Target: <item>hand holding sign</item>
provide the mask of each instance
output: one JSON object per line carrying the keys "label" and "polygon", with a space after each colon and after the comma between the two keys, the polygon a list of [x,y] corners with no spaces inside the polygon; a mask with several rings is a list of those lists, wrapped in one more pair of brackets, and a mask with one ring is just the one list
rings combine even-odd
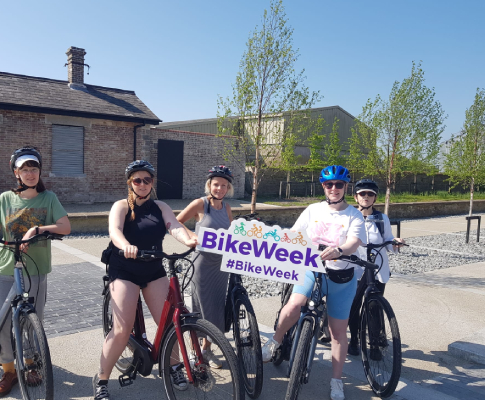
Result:
{"label": "hand holding sign", "polygon": [[316,247],[311,244],[311,240],[307,237],[305,232],[295,232],[275,226],[270,227],[259,221],[252,221],[252,228],[246,227],[247,221],[239,219],[233,221],[227,230],[222,229],[216,230],[208,228],[201,228],[199,232],[199,243],[196,249],[200,251],[211,252],[224,255],[220,270],[260,278],[295,284],[303,284],[306,270],[310,270],[324,272],[324,268],[318,257],[320,253]]}

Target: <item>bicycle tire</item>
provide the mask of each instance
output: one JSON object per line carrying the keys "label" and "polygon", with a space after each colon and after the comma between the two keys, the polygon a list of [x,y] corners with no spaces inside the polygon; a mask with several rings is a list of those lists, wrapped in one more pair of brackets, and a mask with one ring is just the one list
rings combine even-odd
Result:
{"label": "bicycle tire", "polygon": [[331,340],[331,336],[328,323],[328,318],[327,307],[326,303],[323,303],[324,310],[321,320],[320,318],[318,339],[323,343],[329,343]]}
{"label": "bicycle tire", "polygon": [[[361,350],[364,372],[371,388],[376,395],[383,398],[391,396],[394,392],[400,379],[402,360],[402,353],[400,335],[398,326],[395,315],[388,301],[383,297],[379,295],[371,295],[369,298],[364,300],[367,304],[363,308],[361,315],[361,330],[360,334]],[[379,319],[380,322],[375,322]]]}
{"label": "bicycle tire", "polygon": [[[53,372],[49,348],[44,329],[37,315],[34,312],[24,311],[19,315],[20,335],[22,339],[22,355],[16,347],[17,371],[17,375],[23,399],[30,400],[44,399],[51,400],[54,398],[54,393]],[[23,362],[24,366],[23,370],[19,367]],[[33,363],[28,363],[24,360],[29,360]]]}
{"label": "bicycle tire", "polygon": [[[289,330],[285,335],[283,341],[282,345],[275,351],[273,358],[273,365],[278,366],[283,362],[285,355],[286,351],[285,347],[291,345],[290,332]],[[280,313],[282,308],[287,304],[292,293],[293,285],[287,283],[283,285],[281,297],[281,307],[277,317],[275,321],[275,331],[278,324],[279,318]]]}
{"label": "bicycle tire", "polygon": [[[126,375],[130,375],[134,371],[136,363],[133,350],[130,347],[128,343],[116,363],[115,366],[122,374]],[[103,301],[103,309],[102,318],[104,338],[108,335],[112,328],[113,324],[110,291],[108,290],[104,296]]]}
{"label": "bicycle tire", "polygon": [[300,337],[297,346],[288,384],[285,400],[295,400],[297,399],[303,383],[309,377],[306,377],[306,368],[308,359],[311,355],[309,353],[311,347],[312,337],[312,325],[310,321],[305,318],[302,323],[302,327]]}
{"label": "bicycle tire", "polygon": [[[170,366],[180,362],[180,352],[175,327],[171,327],[164,338],[159,357],[159,372],[163,380],[165,392],[169,400],[186,399],[243,400],[245,396],[245,390],[242,381],[237,358],[232,346],[219,329],[208,321],[196,318],[182,320],[181,326],[185,347],[190,359],[190,368],[195,379],[192,384],[188,382],[185,366],[181,369],[188,383],[187,389],[183,391],[176,390],[171,383],[170,374]],[[197,365],[198,361],[194,352],[190,350],[194,348],[192,341],[193,333],[198,339],[209,337],[212,351],[223,364],[221,369],[216,369],[204,364]],[[178,353],[178,359],[172,360],[172,354]],[[196,346],[200,346],[199,342]]]}
{"label": "bicycle tire", "polygon": [[261,344],[257,320],[251,303],[247,295],[241,293],[237,293],[234,299],[234,321],[233,330],[237,354],[240,364],[240,368],[246,392],[250,398],[255,399],[259,397],[261,393],[263,382],[263,368]]}

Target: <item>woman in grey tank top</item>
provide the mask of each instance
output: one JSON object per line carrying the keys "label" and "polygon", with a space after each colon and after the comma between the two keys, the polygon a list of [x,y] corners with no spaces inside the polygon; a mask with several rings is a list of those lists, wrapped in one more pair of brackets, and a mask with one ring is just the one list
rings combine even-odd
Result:
{"label": "woman in grey tank top", "polygon": [[[204,252],[195,252],[194,273],[192,280],[192,302],[193,312],[199,312],[203,318],[214,324],[219,330],[224,331],[224,312],[229,274],[220,270],[222,255]],[[224,197],[233,195],[232,174],[228,168],[223,166],[217,166],[210,169],[205,188],[206,196],[195,200],[186,207],[177,217],[178,222],[184,223],[192,218],[197,219],[195,232],[197,236],[200,227],[228,229],[232,221],[231,207],[223,201]],[[210,349],[210,342],[204,339],[203,350],[212,368],[221,368],[222,364],[212,353]]]}

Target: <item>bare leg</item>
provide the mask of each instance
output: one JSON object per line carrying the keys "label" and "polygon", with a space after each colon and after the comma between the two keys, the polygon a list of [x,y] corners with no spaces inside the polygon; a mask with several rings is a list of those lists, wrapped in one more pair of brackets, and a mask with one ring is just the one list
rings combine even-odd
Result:
{"label": "bare leg", "polygon": [[305,305],[308,299],[307,297],[301,294],[297,293],[293,293],[290,298],[287,304],[283,308],[280,313],[278,324],[274,337],[277,342],[282,343],[285,333],[298,321],[301,311],[301,307]]}
{"label": "bare leg", "polygon": [[100,380],[108,380],[112,370],[116,362],[126,346],[134,324],[138,297],[140,292],[139,286],[129,281],[117,279],[110,284],[111,302],[113,317],[113,328],[106,337],[103,346],[100,362],[100,369],[98,375]]}
{"label": "bare leg", "polygon": [[148,283],[146,288],[142,289],[143,297],[145,301],[156,324],[158,325],[161,317],[165,301],[168,293],[169,287],[169,281],[167,277],[163,277]]}
{"label": "bare leg", "polygon": [[331,346],[332,356],[332,378],[341,379],[343,368],[346,358],[348,347],[347,331],[348,319],[343,320],[334,318],[329,315],[329,326],[332,338]]}

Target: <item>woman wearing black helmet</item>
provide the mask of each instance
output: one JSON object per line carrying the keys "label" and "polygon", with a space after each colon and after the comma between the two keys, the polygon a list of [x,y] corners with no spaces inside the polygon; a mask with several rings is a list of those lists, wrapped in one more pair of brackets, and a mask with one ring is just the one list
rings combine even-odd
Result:
{"label": "woman wearing black helmet", "polygon": [[[192,281],[192,300],[193,312],[200,312],[203,318],[211,322],[222,331],[224,331],[224,310],[229,274],[220,270],[222,255],[204,252],[199,252],[195,255],[194,268],[194,275]],[[230,205],[224,201],[224,197],[232,197],[233,193],[232,181],[233,177],[230,169],[222,165],[215,166],[209,170],[205,187],[206,196],[192,201],[177,217],[179,222],[184,223],[192,218],[196,218],[196,235],[201,227],[217,229],[221,228],[228,229],[232,221],[232,214]],[[222,364],[210,350],[210,342],[204,339],[203,350],[212,368],[221,368]]]}
{"label": "woman wearing black helmet", "polygon": [[[192,248],[197,244],[195,239],[190,238],[184,227],[177,221],[170,207],[163,202],[152,199],[155,170],[151,164],[143,160],[138,160],[129,164],[125,172],[128,188],[128,198],[115,202],[111,209],[109,217],[109,231],[113,249],[109,262],[109,270],[110,290],[113,314],[113,328],[105,339],[101,356],[99,373],[93,378],[94,400],[104,400],[109,399],[107,386],[110,373],[126,345],[134,322],[137,302],[141,289],[145,301],[156,324],[160,319],[169,286],[169,282],[161,260],[149,261],[149,262],[136,260],[137,250],[162,249],[163,238],[167,232],[180,242]],[[175,388],[181,390],[187,389],[188,385],[183,376],[174,370],[171,377]],[[124,256],[119,256],[119,250],[124,250]]]}
{"label": "woman wearing black helmet", "polygon": [[[10,167],[17,181],[17,187],[0,195],[0,226],[4,240],[27,239],[35,235],[46,231],[65,235],[70,233],[70,224],[66,212],[53,192],[46,190],[41,178],[42,156],[36,148],[28,146],[15,150],[10,159]],[[35,298],[36,312],[42,322],[46,298],[47,284],[47,275],[51,270],[51,252],[50,241],[43,241],[29,245],[20,247],[29,254],[24,260],[31,278],[30,296]],[[0,333],[0,362],[3,367],[4,373],[0,383],[0,396],[6,395],[17,382],[17,377],[15,373],[13,351],[11,343],[11,322],[8,318]],[[12,252],[0,245],[0,299],[5,300],[14,281],[13,272],[15,261]],[[33,369],[28,378],[31,383],[37,385],[41,377]]]}
{"label": "woman wearing black helmet", "polygon": [[[355,184],[354,189],[354,199],[358,204],[358,208],[363,214],[365,221],[365,226],[367,239],[367,243],[373,243],[377,244],[392,240],[405,243],[403,239],[399,238],[394,238],[389,219],[386,215],[380,212],[373,207],[379,191],[378,185],[372,179],[362,179]],[[362,279],[358,284],[357,294],[352,305],[351,314],[353,316],[349,321],[349,327],[351,334],[351,338],[348,350],[349,355],[359,355],[358,330],[359,316],[357,310],[361,307],[365,287],[365,283]],[[377,274],[378,282],[375,283],[383,293],[390,276],[389,261],[386,251],[378,252],[375,263],[381,267]],[[360,251],[360,256],[365,259],[366,257],[366,249],[362,247]],[[392,246],[395,252],[398,246]],[[388,250],[391,250],[390,245]],[[362,274],[362,269],[359,274]]]}

